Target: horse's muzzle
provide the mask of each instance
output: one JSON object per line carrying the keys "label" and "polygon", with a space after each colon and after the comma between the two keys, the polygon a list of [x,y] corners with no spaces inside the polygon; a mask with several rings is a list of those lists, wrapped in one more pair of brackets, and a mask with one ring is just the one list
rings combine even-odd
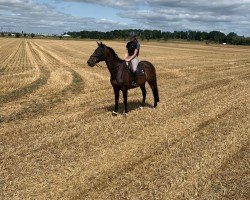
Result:
{"label": "horse's muzzle", "polygon": [[92,66],[92,62],[91,61],[87,61],[88,66]]}
{"label": "horse's muzzle", "polygon": [[94,67],[95,63],[93,61],[89,60],[87,62],[88,66],[93,67]]}
{"label": "horse's muzzle", "polygon": [[87,62],[87,63],[90,67],[94,67],[97,62],[97,59],[94,57],[90,57],[88,61]]}

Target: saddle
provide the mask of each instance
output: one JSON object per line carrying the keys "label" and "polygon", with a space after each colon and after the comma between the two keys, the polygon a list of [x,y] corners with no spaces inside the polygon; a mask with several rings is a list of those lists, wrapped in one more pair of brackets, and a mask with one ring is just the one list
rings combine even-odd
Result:
{"label": "saddle", "polygon": [[[137,76],[144,76],[145,74],[144,70],[142,65],[140,65],[140,62],[137,67],[137,71],[136,69],[135,74]],[[132,77],[133,73],[131,69],[133,68],[132,67],[131,65],[132,65],[130,61],[127,65],[126,63],[127,70],[129,70]]]}

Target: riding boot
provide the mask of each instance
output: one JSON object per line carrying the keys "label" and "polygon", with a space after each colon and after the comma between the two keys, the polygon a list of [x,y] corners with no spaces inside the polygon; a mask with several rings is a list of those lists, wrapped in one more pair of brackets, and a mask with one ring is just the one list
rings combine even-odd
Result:
{"label": "riding boot", "polygon": [[137,87],[136,76],[136,72],[133,72],[133,80],[132,85],[133,87]]}

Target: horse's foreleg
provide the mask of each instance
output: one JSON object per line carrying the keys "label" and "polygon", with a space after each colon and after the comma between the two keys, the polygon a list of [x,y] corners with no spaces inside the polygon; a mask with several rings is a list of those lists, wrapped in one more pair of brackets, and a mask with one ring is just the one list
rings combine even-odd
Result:
{"label": "horse's foreleg", "polygon": [[118,113],[118,109],[119,97],[119,89],[118,89],[114,87],[113,86],[115,97],[115,106],[114,110],[112,114],[115,115],[119,114]]}
{"label": "horse's foreleg", "polygon": [[127,106],[127,102],[128,90],[127,89],[123,89],[123,94],[124,108],[124,113],[127,114],[128,112]]}
{"label": "horse's foreleg", "polygon": [[142,93],[143,97],[142,102],[142,106],[145,106],[146,95],[146,91],[145,84],[141,86],[140,86]]}

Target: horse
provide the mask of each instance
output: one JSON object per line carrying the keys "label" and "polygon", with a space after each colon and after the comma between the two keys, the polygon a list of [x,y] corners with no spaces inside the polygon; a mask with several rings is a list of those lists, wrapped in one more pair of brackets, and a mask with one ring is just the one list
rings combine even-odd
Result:
{"label": "horse", "polygon": [[[109,47],[102,43],[97,42],[98,46],[97,48],[90,57],[87,62],[90,67],[94,67],[96,65],[100,62],[104,61],[106,64],[110,73],[110,81],[113,88],[114,93],[115,97],[115,103],[114,110],[111,114],[117,117],[118,113],[119,94],[121,90],[123,94],[124,114],[127,115],[128,113],[127,100],[128,94],[128,90],[136,88],[132,86],[132,74],[129,68],[124,60],[120,59],[113,49]],[[141,88],[143,98],[142,99],[142,107],[145,106],[146,94],[146,90],[145,85],[147,81],[152,90],[154,98],[154,108],[156,108],[159,101],[159,97],[157,83],[156,72],[155,68],[151,62],[145,61],[140,61],[137,68],[141,71],[140,75],[136,76],[137,86]]]}

